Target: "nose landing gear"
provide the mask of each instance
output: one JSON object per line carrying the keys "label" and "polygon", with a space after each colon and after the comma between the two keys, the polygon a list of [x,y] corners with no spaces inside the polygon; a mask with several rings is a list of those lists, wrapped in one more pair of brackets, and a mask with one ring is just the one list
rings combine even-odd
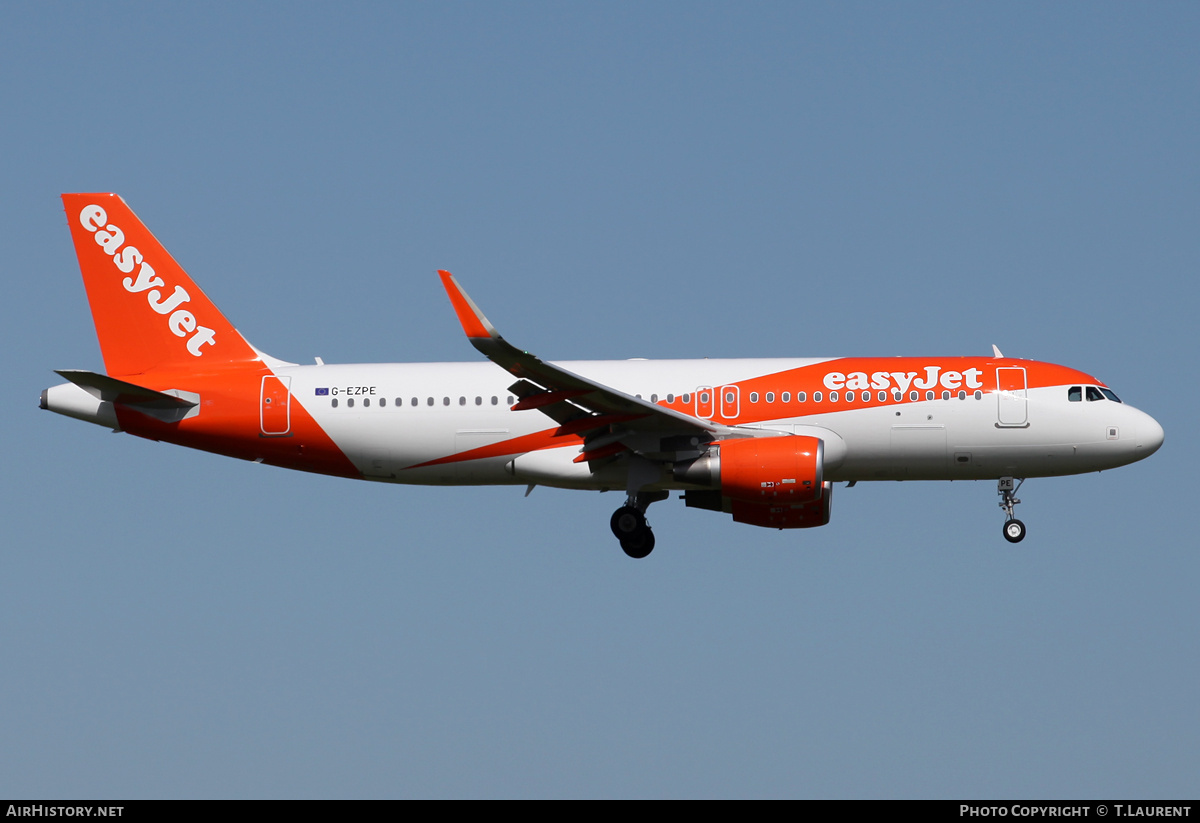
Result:
{"label": "nose landing gear", "polygon": [[1013,477],[1001,477],[998,482],[997,493],[1003,498],[999,505],[1005,512],[1007,516],[1003,528],[1003,534],[1006,540],[1011,543],[1017,543],[1022,541],[1026,534],[1026,528],[1022,521],[1015,518],[1014,511],[1015,506],[1021,502],[1015,495],[1025,479],[1016,479],[1015,486]]}
{"label": "nose landing gear", "polygon": [[651,503],[667,498],[667,492],[635,493],[628,497],[626,505],[615,511],[610,520],[611,530],[620,542],[623,551],[631,558],[640,559],[649,555],[655,546],[655,539],[652,531],[645,518],[645,510]]}

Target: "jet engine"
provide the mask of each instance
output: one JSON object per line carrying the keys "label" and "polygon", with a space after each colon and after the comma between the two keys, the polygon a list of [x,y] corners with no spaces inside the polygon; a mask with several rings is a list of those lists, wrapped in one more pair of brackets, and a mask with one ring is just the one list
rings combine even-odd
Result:
{"label": "jet engine", "polygon": [[824,442],[819,438],[806,435],[777,436],[719,441],[717,448],[686,464],[675,466],[674,475],[676,480],[709,488],[685,492],[685,505],[730,513],[735,521],[772,528],[805,528],[825,525],[829,520],[832,484],[824,481]]}

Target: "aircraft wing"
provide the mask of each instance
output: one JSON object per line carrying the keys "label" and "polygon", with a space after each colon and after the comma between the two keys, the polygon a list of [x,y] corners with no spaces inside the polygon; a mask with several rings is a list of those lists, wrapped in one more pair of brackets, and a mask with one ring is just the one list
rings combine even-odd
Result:
{"label": "aircraft wing", "polygon": [[706,435],[705,440],[729,436],[734,429],[655,404],[578,375],[512,346],[497,331],[448,271],[438,272],[466,335],[474,347],[490,360],[519,379],[509,388],[519,399],[513,410],[537,409],[559,423],[564,432],[585,436],[616,424],[630,433],[669,435],[687,434]]}

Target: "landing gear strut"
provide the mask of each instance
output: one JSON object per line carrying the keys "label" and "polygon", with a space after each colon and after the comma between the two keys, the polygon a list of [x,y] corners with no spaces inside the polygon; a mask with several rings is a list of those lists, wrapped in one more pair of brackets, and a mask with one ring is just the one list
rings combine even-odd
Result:
{"label": "landing gear strut", "polygon": [[645,510],[651,503],[667,498],[667,492],[636,493],[629,496],[625,505],[614,512],[610,520],[610,526],[613,533],[618,539],[624,552],[631,558],[640,559],[649,555],[655,546],[655,539],[652,531],[645,518]]}
{"label": "landing gear strut", "polygon": [[1013,477],[1001,477],[998,482],[997,493],[1003,498],[999,505],[1006,513],[1006,521],[1003,527],[1003,534],[1006,540],[1012,543],[1017,543],[1023,540],[1026,534],[1026,528],[1022,521],[1015,518],[1014,511],[1015,506],[1021,502],[1015,495],[1025,479],[1016,479],[1015,486]]}

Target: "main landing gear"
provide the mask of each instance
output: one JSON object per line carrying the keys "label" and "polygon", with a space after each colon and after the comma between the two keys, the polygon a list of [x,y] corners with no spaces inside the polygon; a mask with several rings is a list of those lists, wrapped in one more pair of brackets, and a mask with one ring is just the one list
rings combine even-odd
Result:
{"label": "main landing gear", "polygon": [[636,493],[629,496],[625,505],[614,512],[610,520],[611,530],[620,542],[622,549],[631,558],[640,559],[649,555],[655,546],[655,539],[652,531],[645,518],[645,510],[653,502],[664,499],[668,496],[667,492]]}
{"label": "main landing gear", "polygon": [[1003,534],[1006,540],[1012,543],[1017,543],[1023,540],[1026,534],[1026,528],[1022,521],[1015,518],[1014,511],[1015,506],[1021,502],[1015,495],[1025,479],[1016,479],[1015,486],[1013,477],[1001,477],[998,482],[998,494],[1003,498],[999,505],[1005,512],[1007,516],[1003,528]]}

